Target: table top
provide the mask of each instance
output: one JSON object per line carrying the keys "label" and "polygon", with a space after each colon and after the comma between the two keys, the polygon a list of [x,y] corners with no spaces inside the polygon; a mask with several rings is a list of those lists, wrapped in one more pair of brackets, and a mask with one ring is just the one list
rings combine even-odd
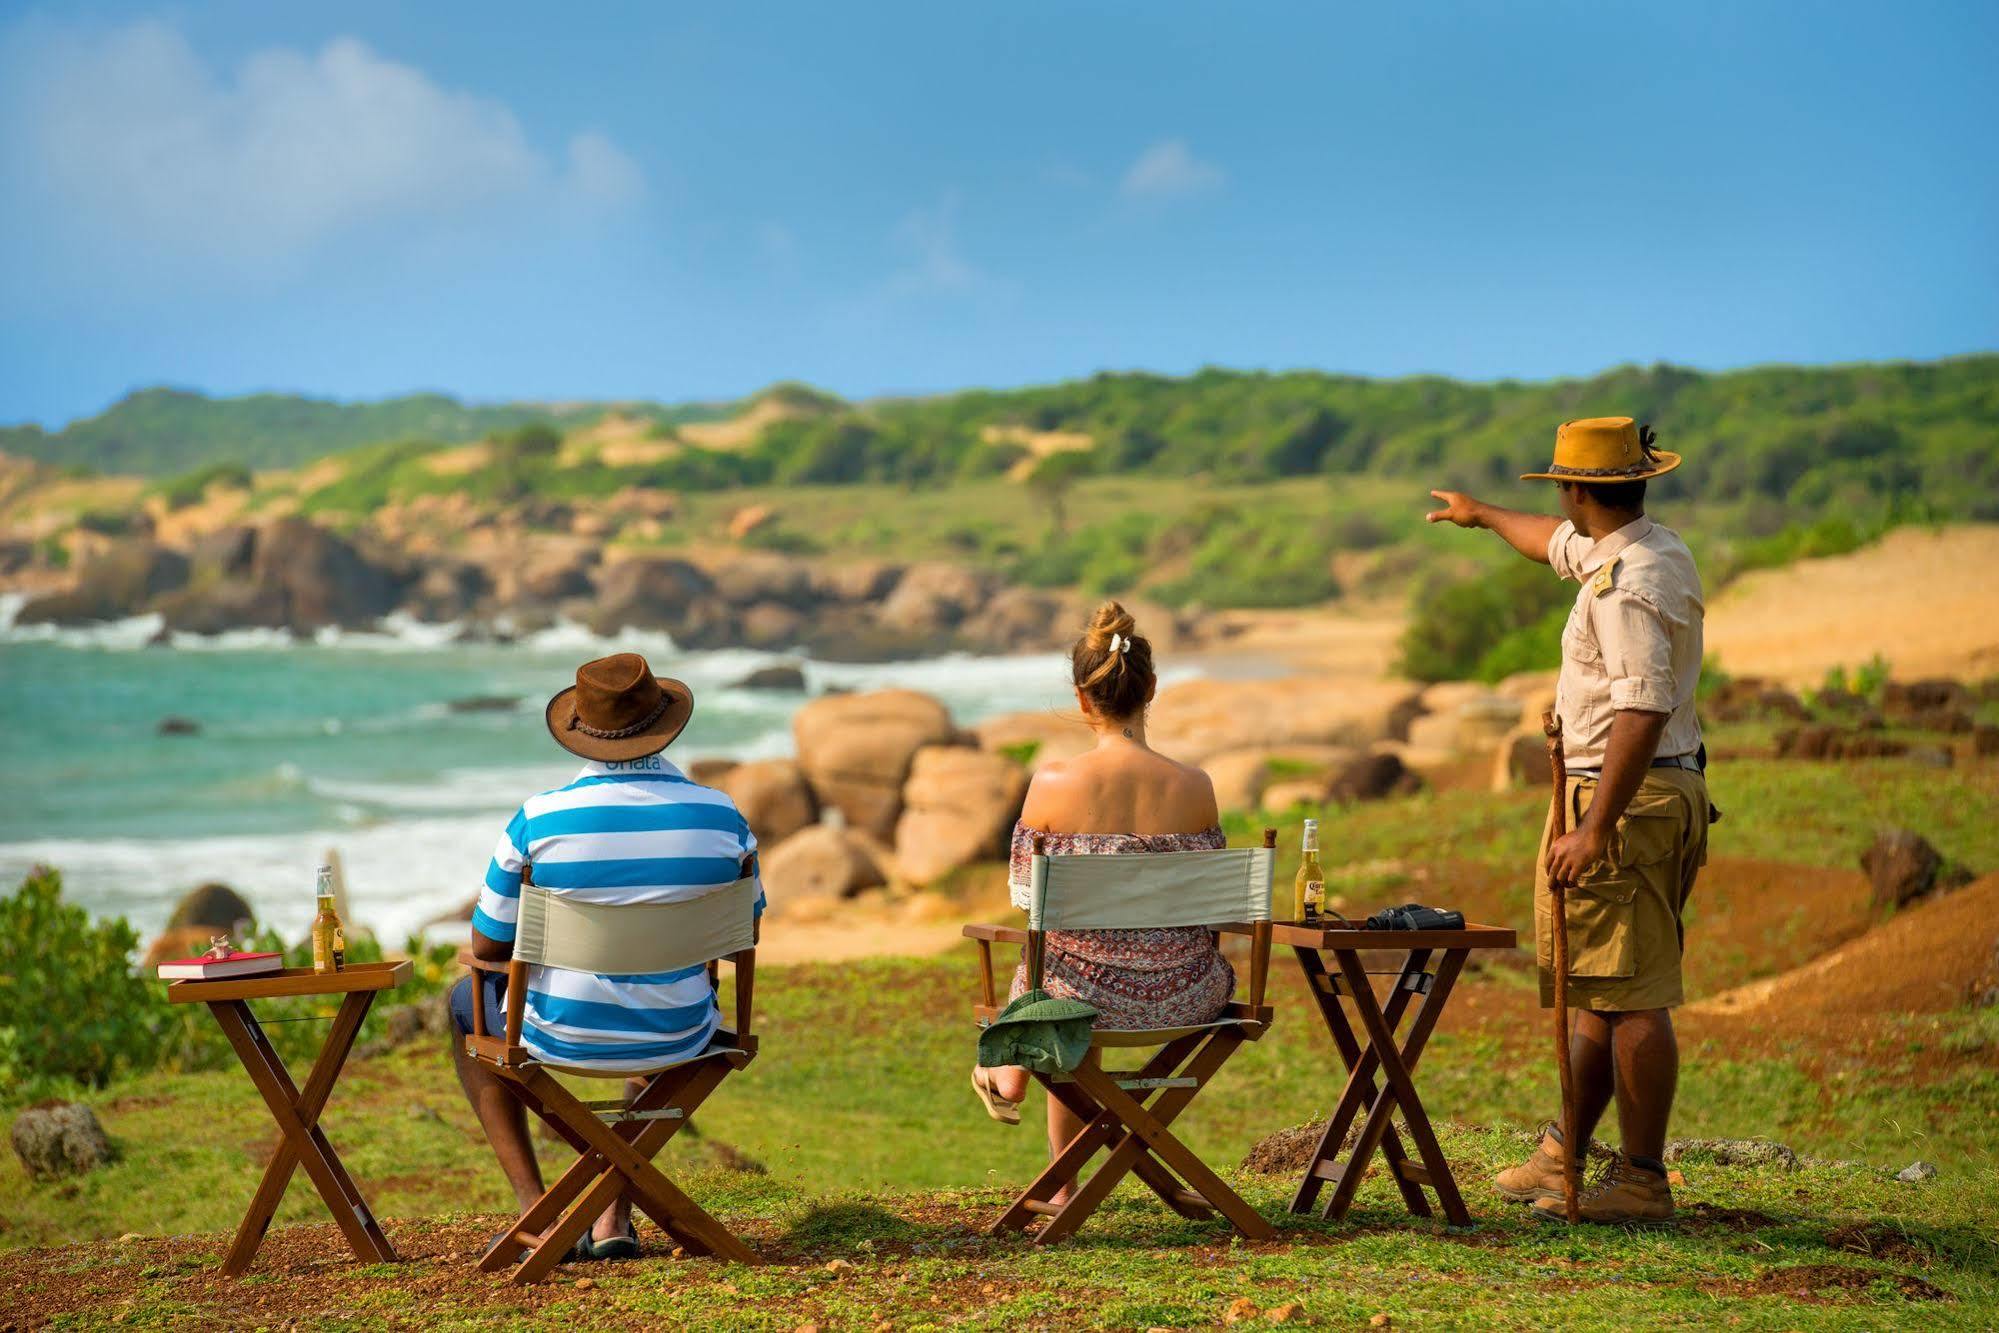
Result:
{"label": "table top", "polygon": [[[1327,951],[1446,949],[1511,949],[1517,946],[1517,932],[1510,928],[1468,922],[1456,930],[1382,930],[1322,924],[1312,925],[1288,921],[1271,922],[1272,944]],[[1247,924],[1227,927],[1233,933],[1249,933]]]}
{"label": "table top", "polygon": [[185,1003],[259,999],[388,990],[400,986],[409,979],[413,965],[406,959],[353,963],[334,973],[320,974],[309,968],[290,968],[254,976],[215,980],[179,980],[168,983],[167,992],[170,1003]]}

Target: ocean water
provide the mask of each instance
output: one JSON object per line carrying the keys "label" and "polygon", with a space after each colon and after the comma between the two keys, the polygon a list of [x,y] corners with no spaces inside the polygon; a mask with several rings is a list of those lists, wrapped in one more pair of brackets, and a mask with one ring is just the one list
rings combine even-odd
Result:
{"label": "ocean water", "polygon": [[[957,657],[870,666],[805,662],[806,694],[731,689],[751,668],[794,657],[746,651],[678,652],[664,634],[637,632],[606,641],[578,627],[559,626],[508,645],[455,644],[449,629],[391,620],[376,634],[329,633],[299,644],[278,633],[246,632],[147,646],[160,627],[152,617],[69,631],[12,625],[19,598],[0,598],[0,894],[37,862],[61,869],[67,895],[100,914],[125,914],[142,933],[157,930],[186,889],[213,878],[242,891],[265,922],[293,935],[310,919],[315,868],[329,847],[341,853],[356,919],[392,941],[476,894],[493,843],[523,796],[566,781],[580,764],[546,736],[541,709],[583,660],[622,648],[644,652],[657,671],[687,679],[698,699],[693,721],[668,754],[679,762],[707,756],[766,757],[791,753],[790,717],[806,698],[828,687],[921,689],[940,697],[962,725],[1002,711],[1072,707],[1064,656]],[[454,712],[450,701],[476,695],[510,695],[521,702],[505,711]],[[168,715],[191,717],[201,728],[194,736],[159,736],[157,723]]]}

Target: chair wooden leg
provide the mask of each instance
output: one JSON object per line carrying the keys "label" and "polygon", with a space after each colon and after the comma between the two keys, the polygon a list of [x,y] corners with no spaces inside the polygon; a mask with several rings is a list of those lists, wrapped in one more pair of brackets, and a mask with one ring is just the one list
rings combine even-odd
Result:
{"label": "chair wooden leg", "polygon": [[[501,1071],[509,1088],[531,1110],[578,1150],[579,1156],[564,1173],[481,1258],[481,1271],[494,1272],[515,1265],[514,1253],[525,1244],[532,1250],[512,1275],[516,1283],[536,1282],[563,1261],[582,1232],[626,1186],[625,1178],[609,1160],[543,1096],[533,1074],[559,1087],[542,1071]],[[605,1127],[579,1101],[573,1111],[630,1143],[633,1149],[649,1159],[691,1120],[693,1113],[731,1070],[721,1061],[709,1060],[664,1071],[650,1081],[630,1105],[634,1113],[674,1106],[684,1113],[678,1118],[623,1122]],[[649,1215],[676,1244],[696,1255],[712,1255],[713,1248],[655,1200],[634,1190],[634,1204]]]}
{"label": "chair wooden leg", "polygon": [[[1084,1123],[1084,1128],[1057,1154],[989,1228],[990,1235],[1027,1228],[1041,1215],[1031,1205],[1047,1202],[1064,1183],[1077,1175],[1090,1158],[1117,1135],[1118,1121],[1077,1090],[1074,1082],[1062,1083],[1037,1073],[1036,1078],[1052,1097],[1063,1101]],[[1138,1073],[1143,1077],[1157,1077],[1171,1071],[1201,1040],[1197,1036],[1180,1039],[1160,1049]]]}
{"label": "chair wooden leg", "polygon": [[1199,1082],[1197,1088],[1169,1090],[1188,1094],[1176,1104],[1161,1096],[1154,1113],[1097,1071],[1084,1071],[1084,1088],[1127,1127],[1127,1136],[1091,1183],[1105,1176],[1122,1175],[1145,1150],[1154,1153],[1188,1180],[1192,1187],[1247,1237],[1261,1240],[1274,1238],[1276,1230],[1167,1129],[1167,1124],[1208,1080],[1241,1039],[1231,1032],[1210,1038],[1209,1049],[1224,1047],[1208,1069],[1194,1075]]}
{"label": "chair wooden leg", "polygon": [[[1246,1234],[1259,1239],[1274,1235],[1274,1230],[1164,1130],[1242,1042],[1241,1034],[1227,1031],[1210,1036],[1179,1073],[1194,1080],[1195,1087],[1165,1089],[1149,1109],[1141,1106],[1099,1070],[1083,1068],[1074,1075],[1084,1091],[1118,1123],[1118,1135],[1105,1162],[1072,1195],[1068,1203],[1035,1238],[1037,1244],[1054,1243],[1074,1233],[1146,1151],[1153,1151],[1188,1178],[1196,1190]],[[1145,1132],[1141,1134],[1130,1116],[1136,1110]]]}
{"label": "chair wooden leg", "polygon": [[[1174,1212],[1193,1221],[1213,1217],[1213,1209],[1190,1201],[1184,1196],[1191,1191],[1162,1163],[1149,1153],[1142,1153],[1134,1162],[1133,1173],[1145,1184]],[[1080,1119],[1086,1122],[1103,1113],[1103,1109],[1073,1084],[1051,1084],[1047,1086],[1050,1095],[1056,1096]],[[1136,1077],[1155,1077],[1149,1066],[1136,1072]],[[1148,1090],[1133,1099],[1143,1104],[1151,1094]]]}
{"label": "chair wooden leg", "polygon": [[634,1144],[600,1122],[579,1100],[543,1071],[533,1069],[529,1076],[530,1089],[589,1142],[593,1149],[604,1156],[639,1201],[651,1205],[646,1210],[656,1216],[667,1213],[724,1259],[751,1265],[761,1260],[715,1219],[698,1206],[637,1151]]}

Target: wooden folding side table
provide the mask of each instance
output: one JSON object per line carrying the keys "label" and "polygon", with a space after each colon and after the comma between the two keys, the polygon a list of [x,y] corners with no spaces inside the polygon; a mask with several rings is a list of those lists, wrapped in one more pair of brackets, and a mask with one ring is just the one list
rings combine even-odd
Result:
{"label": "wooden folding side table", "polygon": [[[295,1169],[302,1164],[356,1256],[365,1262],[396,1262],[397,1256],[320,1125],[321,1114],[376,993],[402,985],[412,973],[409,960],[356,963],[328,975],[299,967],[242,979],[171,982],[167,988],[170,1002],[207,1004],[266,1103],[283,1136],[270,1161],[221,1269],[226,1276],[241,1275],[251,1264]],[[344,997],[302,1091],[296,1085],[249,1006],[251,1000],[336,994]]]}
{"label": "wooden folding side table", "polygon": [[[1310,1210],[1327,1181],[1335,1186],[1321,1213],[1332,1220],[1346,1216],[1369,1160],[1379,1150],[1409,1212],[1420,1217],[1433,1215],[1422,1188],[1431,1188],[1451,1225],[1473,1224],[1413,1083],[1413,1072],[1472,949],[1513,949],[1517,942],[1513,929],[1471,924],[1457,930],[1409,931],[1313,926],[1281,922],[1273,924],[1273,944],[1291,945],[1349,1077],[1304,1173],[1289,1210],[1296,1215]],[[1363,955],[1402,954],[1385,1005],[1376,997]],[[1343,1162],[1337,1157],[1355,1117],[1366,1113],[1352,1153]],[[1397,1109],[1421,1162],[1411,1159],[1390,1120]],[[1398,1045],[1395,1034],[1418,997],[1406,1037]],[[1341,999],[1353,1004],[1364,1043],[1348,1018]],[[1385,1080],[1376,1087],[1377,1069]]]}

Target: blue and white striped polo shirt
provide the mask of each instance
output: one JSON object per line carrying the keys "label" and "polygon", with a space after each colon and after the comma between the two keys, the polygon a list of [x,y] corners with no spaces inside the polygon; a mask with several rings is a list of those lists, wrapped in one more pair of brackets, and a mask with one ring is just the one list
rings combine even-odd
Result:
{"label": "blue and white striped polo shirt", "polygon": [[[590,762],[572,783],[528,798],[499,838],[473,918],[474,929],[499,942],[515,938],[523,866],[532,864],[534,882],[551,892],[595,903],[655,903],[693,899],[737,882],[743,857],[758,844],[728,795],[692,782],[660,755],[619,763]],[[650,974],[602,975],[537,965],[529,969],[522,1042],[531,1054],[548,1062],[609,1070],[647,1068],[693,1054],[706,1046],[721,1022],[716,999],[703,966]],[[760,885],[755,908],[760,915],[765,904]]]}

